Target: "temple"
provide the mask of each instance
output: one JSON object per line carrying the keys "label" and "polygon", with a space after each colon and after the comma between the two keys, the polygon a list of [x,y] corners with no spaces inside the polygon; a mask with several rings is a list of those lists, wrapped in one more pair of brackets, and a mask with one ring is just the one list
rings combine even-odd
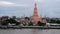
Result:
{"label": "temple", "polygon": [[35,2],[34,9],[34,10],[32,18],[34,23],[38,23],[37,22],[42,20],[42,18],[38,16],[37,5]]}

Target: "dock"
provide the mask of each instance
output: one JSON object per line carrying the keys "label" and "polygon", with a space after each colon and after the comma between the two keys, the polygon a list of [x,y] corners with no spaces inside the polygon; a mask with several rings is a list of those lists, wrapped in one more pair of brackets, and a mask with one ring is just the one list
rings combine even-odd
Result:
{"label": "dock", "polygon": [[11,29],[9,28],[14,29],[26,29],[24,28],[29,29],[29,28],[32,29],[30,28],[35,29],[60,29],[60,27],[50,26],[0,26],[0,29]]}

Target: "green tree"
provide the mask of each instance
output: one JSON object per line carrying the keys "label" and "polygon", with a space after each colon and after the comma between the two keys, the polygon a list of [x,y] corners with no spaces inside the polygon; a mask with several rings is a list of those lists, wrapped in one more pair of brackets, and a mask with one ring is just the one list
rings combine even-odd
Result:
{"label": "green tree", "polygon": [[56,20],[51,19],[49,23],[56,23]]}
{"label": "green tree", "polygon": [[57,20],[56,23],[60,24],[60,20]]}
{"label": "green tree", "polygon": [[46,24],[39,21],[38,21],[37,25],[40,26],[45,26]]}
{"label": "green tree", "polygon": [[24,18],[30,20],[30,18],[28,17],[26,17]]}
{"label": "green tree", "polygon": [[31,22],[27,25],[29,26],[33,26],[33,23]]}
{"label": "green tree", "polygon": [[5,19],[2,23],[2,25],[8,25],[8,23],[19,25],[20,23],[13,19],[7,19],[6,21]]}

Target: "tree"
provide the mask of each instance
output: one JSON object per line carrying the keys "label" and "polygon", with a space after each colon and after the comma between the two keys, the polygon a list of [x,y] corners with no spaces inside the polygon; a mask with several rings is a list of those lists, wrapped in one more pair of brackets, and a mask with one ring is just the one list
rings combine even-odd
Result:
{"label": "tree", "polygon": [[57,20],[56,23],[60,24],[60,20]]}
{"label": "tree", "polygon": [[40,26],[45,26],[46,24],[39,21],[38,21],[37,25]]}
{"label": "tree", "polygon": [[49,23],[56,23],[56,20],[51,19]]}
{"label": "tree", "polygon": [[7,19],[6,21],[5,19],[2,23],[2,25],[8,25],[8,23],[19,25],[20,23],[13,19]]}
{"label": "tree", "polygon": [[26,17],[24,18],[30,20],[30,18],[28,17]]}
{"label": "tree", "polygon": [[27,25],[29,26],[33,26],[33,23],[31,22]]}

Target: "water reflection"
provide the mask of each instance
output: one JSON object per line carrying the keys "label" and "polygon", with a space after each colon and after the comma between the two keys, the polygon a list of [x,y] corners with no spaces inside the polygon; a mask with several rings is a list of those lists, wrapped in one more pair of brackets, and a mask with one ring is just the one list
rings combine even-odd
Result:
{"label": "water reflection", "polygon": [[7,29],[3,30],[5,29],[0,29],[0,34],[59,34],[60,32],[60,30],[58,29],[44,29],[46,30],[40,29]]}

